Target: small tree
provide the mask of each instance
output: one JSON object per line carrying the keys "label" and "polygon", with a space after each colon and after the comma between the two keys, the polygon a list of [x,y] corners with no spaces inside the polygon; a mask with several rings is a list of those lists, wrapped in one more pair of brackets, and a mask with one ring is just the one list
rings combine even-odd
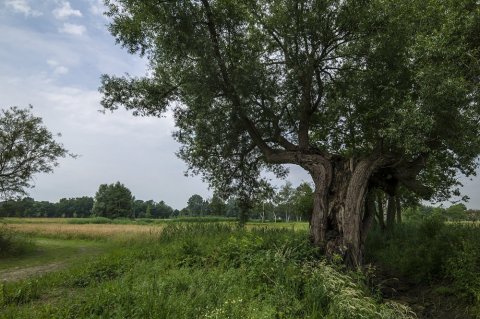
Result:
{"label": "small tree", "polygon": [[100,185],[95,197],[94,205],[92,210],[94,215],[110,218],[125,217],[131,217],[133,210],[132,204],[133,202],[133,198],[129,189],[119,182],[109,185],[105,184]]}
{"label": "small tree", "polygon": [[297,220],[309,220],[311,216],[313,209],[313,190],[309,183],[303,182],[296,188],[294,192],[292,202],[293,200],[293,212],[297,218]]}
{"label": "small tree", "polygon": [[458,204],[452,205],[445,210],[445,214],[447,219],[450,220],[466,220],[467,218],[467,210],[466,206],[462,203]]}
{"label": "small tree", "polygon": [[196,216],[203,216],[206,209],[205,210],[206,207],[205,202],[201,196],[197,194],[194,194],[188,199],[187,204],[187,210],[189,214],[189,215]]}
{"label": "small tree", "polygon": [[285,185],[281,187],[277,195],[278,204],[279,212],[282,212],[284,215],[284,221],[287,222],[289,221],[293,206],[294,194],[294,190],[292,186],[291,182],[287,181]]}
{"label": "small tree", "polygon": [[209,209],[209,214],[219,216],[225,216],[227,208],[225,201],[216,193],[214,193],[210,201],[209,200],[209,204],[208,211]]}
{"label": "small tree", "polygon": [[0,110],[0,199],[5,199],[14,195],[22,195],[26,194],[25,189],[33,187],[31,181],[34,174],[39,173],[48,173],[52,172],[54,167],[58,165],[58,158],[64,157],[68,155],[73,156],[60,144],[55,141],[52,133],[44,126],[40,117],[35,117],[31,111],[32,107],[25,109],[21,109],[17,107],[12,107]]}

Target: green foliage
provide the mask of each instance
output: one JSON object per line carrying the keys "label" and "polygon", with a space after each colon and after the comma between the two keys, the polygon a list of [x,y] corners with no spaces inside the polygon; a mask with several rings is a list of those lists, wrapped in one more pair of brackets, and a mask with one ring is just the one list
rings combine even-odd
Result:
{"label": "green foliage", "polygon": [[62,198],[57,203],[53,203],[46,201],[36,201],[29,197],[14,200],[12,199],[6,201],[0,202],[0,216],[5,217],[65,217],[69,218],[74,217],[87,217],[91,215],[94,199],[91,197],[83,196],[85,197],[73,198]]}
{"label": "green foliage", "polygon": [[297,187],[294,194],[294,210],[296,215],[300,217],[304,220],[310,220],[310,217],[313,211],[313,189],[309,184],[304,182]]}
{"label": "green foliage", "polygon": [[11,318],[228,318],[325,318],[329,319],[352,318],[414,318],[407,307],[392,303],[382,304],[371,298],[361,276],[354,273],[347,273],[330,264],[318,260],[318,251],[309,244],[305,233],[282,229],[255,228],[249,231],[220,223],[211,224],[201,223],[189,224],[173,223],[166,226],[158,242],[154,242],[138,239],[114,250],[105,255],[78,263],[69,269],[38,278],[4,284],[1,288],[0,317]]}
{"label": "green foliage", "polygon": [[367,239],[367,245],[366,254],[368,259],[377,261],[393,273],[409,278],[417,283],[422,282],[428,282],[434,279],[442,278],[444,271],[443,267],[453,250],[453,245],[456,239],[446,233],[444,223],[438,218],[432,217],[426,219],[418,224],[407,223],[398,225],[388,234],[384,234],[378,229],[374,229]]}
{"label": "green foliage", "polygon": [[58,165],[57,159],[69,155],[67,151],[62,144],[56,142],[53,135],[43,124],[42,119],[33,115],[31,111],[32,107],[25,109],[21,109],[17,107],[11,107],[0,111],[0,199],[5,199],[11,197],[12,195],[25,194],[25,189],[33,187],[32,180],[33,175],[39,173],[47,173],[52,172],[54,167]]}
{"label": "green foliage", "polygon": [[431,216],[420,222],[400,224],[389,234],[383,234],[379,230],[375,230],[368,236],[366,253],[369,260],[375,262],[390,273],[416,283],[430,283],[445,280],[450,281],[455,294],[465,300],[472,306],[474,314],[480,317],[480,283],[478,279],[480,275],[480,233],[478,225],[473,223],[444,223],[440,217]]}
{"label": "green foliage", "polygon": [[260,186],[261,171],[269,170],[281,176],[286,173],[278,164],[297,164],[307,168],[327,162],[364,158],[383,159],[384,176],[392,176],[406,188],[425,197],[435,194],[439,199],[458,194],[452,187],[458,185],[458,170],[469,176],[474,173],[480,151],[478,73],[478,3],[472,0],[449,1],[419,0],[400,3],[394,0],[354,1],[329,0],[191,1],[172,2],[113,0],[108,2],[109,30],[120,44],[129,51],[147,57],[151,68],[145,77],[120,77],[104,75],[100,89],[103,94],[102,105],[110,111],[123,107],[137,115],[159,116],[172,106],[178,130],[174,136],[183,145],[178,155],[186,161],[191,172],[201,173],[212,186],[227,193],[250,195]]}
{"label": "green foliage", "polygon": [[214,193],[212,197],[209,202],[208,206],[209,214],[212,215],[221,216],[225,216],[227,212],[227,206],[225,202],[218,194]]}
{"label": "green foliage", "polygon": [[132,217],[132,207],[133,197],[129,189],[119,182],[109,185],[105,184],[101,184],[95,196],[95,202],[92,211],[93,215],[110,218],[125,217]]}
{"label": "green foliage", "polygon": [[4,226],[0,225],[0,258],[7,257],[15,256],[19,256],[27,252],[32,250],[34,248],[34,244],[29,239],[24,236],[17,234]]}
{"label": "green foliage", "polygon": [[72,219],[68,219],[67,222],[69,224],[110,224],[114,221],[113,220],[105,217],[94,217],[90,218],[81,218],[83,219],[78,218]]}
{"label": "green foliage", "polygon": [[467,209],[465,205],[461,203],[462,204],[459,204],[453,205],[446,209],[446,218],[449,220],[453,221],[466,220],[467,218],[467,212],[466,214]]}
{"label": "green foliage", "polygon": [[192,216],[203,216],[207,214],[208,212],[208,204],[200,195],[196,194],[194,194],[189,198],[187,202],[187,206],[184,212],[189,215]]}

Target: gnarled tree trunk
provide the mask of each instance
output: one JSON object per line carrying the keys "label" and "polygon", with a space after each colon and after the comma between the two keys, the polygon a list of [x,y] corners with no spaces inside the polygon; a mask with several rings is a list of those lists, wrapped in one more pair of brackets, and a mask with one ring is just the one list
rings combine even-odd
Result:
{"label": "gnarled tree trunk", "polygon": [[366,211],[366,198],[370,177],[377,167],[380,160],[365,159],[356,162],[343,160],[332,161],[329,165],[312,165],[308,167],[312,175],[315,184],[314,199],[314,205],[310,228],[313,243],[323,248],[327,256],[340,255],[348,266],[355,267],[360,266],[363,261],[363,244],[372,220],[371,209]]}

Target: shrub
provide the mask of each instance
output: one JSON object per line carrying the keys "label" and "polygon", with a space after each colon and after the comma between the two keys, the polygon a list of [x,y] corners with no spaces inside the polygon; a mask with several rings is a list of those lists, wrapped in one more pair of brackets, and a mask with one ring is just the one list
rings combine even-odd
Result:
{"label": "shrub", "polygon": [[5,257],[18,256],[23,254],[33,249],[34,246],[33,242],[26,237],[16,233],[9,229],[5,226],[0,226],[0,258]]}
{"label": "shrub", "polygon": [[110,224],[113,222],[112,219],[111,219],[104,217],[92,217],[88,218],[82,218],[68,219],[67,222],[69,224]]}

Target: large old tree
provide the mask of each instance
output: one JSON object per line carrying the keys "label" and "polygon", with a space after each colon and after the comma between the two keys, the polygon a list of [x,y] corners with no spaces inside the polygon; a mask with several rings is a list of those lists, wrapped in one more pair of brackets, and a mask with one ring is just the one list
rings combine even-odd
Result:
{"label": "large old tree", "polygon": [[123,106],[138,115],[159,116],[169,108],[174,111],[178,131],[174,135],[184,145],[179,153],[194,173],[200,173],[217,188],[244,193],[256,187],[261,171],[271,170],[280,175],[284,174],[281,164],[297,164],[309,172],[315,184],[311,234],[313,243],[322,247],[329,254],[341,254],[350,266],[362,263],[362,245],[372,219],[372,189],[380,189],[393,196],[399,186],[423,197],[448,197],[456,183],[458,173],[474,174],[479,147],[479,4],[473,0],[416,0],[412,1],[380,0],[144,0],[107,0],[111,20],[110,31],[129,52],[145,56],[149,61],[149,71],[144,78],[106,76],[102,77],[103,106],[111,111]]}

